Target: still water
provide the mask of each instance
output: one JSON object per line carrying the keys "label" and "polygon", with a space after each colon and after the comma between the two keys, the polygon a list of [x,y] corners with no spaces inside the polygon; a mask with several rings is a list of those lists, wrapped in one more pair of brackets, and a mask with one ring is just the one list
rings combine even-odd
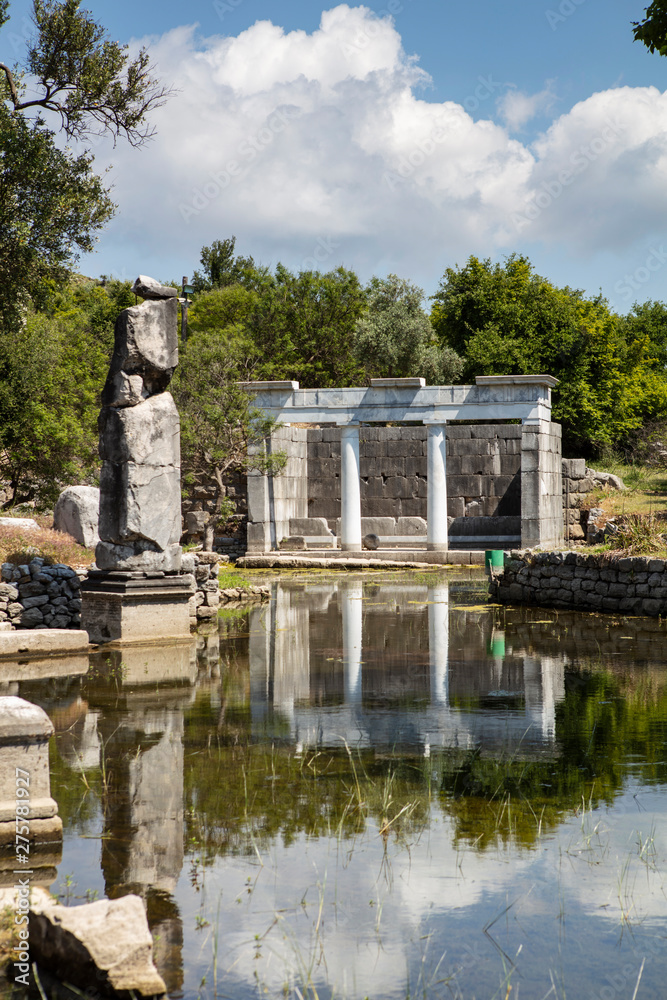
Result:
{"label": "still water", "polygon": [[57,728],[51,747],[52,787],[66,830],[54,891],[71,905],[92,898],[138,892],[146,902],[158,966],[173,998],[401,998],[647,1000],[667,997],[667,625],[649,620],[489,607],[483,577],[458,575],[294,577],[273,582],[271,603],[220,621],[220,629],[190,647],[93,655],[88,673],[49,681],[21,681],[17,693],[45,707]]}

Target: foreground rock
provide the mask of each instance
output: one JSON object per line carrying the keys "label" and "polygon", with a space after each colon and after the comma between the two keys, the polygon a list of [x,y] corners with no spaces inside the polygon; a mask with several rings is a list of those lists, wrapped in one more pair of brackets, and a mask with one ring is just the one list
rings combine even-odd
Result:
{"label": "foreground rock", "polygon": [[88,486],[69,486],[61,493],[54,509],[54,529],[69,534],[80,544],[88,548],[94,549],[99,540],[98,529],[100,493],[99,488]]}
{"label": "foreground rock", "polygon": [[130,996],[131,992],[142,997],[164,996],[167,987],[154,966],[152,954],[153,944],[141,898],[131,894],[116,900],[102,900],[74,907],[66,907],[40,897],[32,902],[29,920],[31,958],[57,977],[85,990],[95,989],[95,995],[106,997]]}

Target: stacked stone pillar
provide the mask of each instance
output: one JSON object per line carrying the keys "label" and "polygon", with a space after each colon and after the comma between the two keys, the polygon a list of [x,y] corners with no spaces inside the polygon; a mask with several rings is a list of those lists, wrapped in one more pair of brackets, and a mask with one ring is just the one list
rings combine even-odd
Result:
{"label": "stacked stone pillar", "polygon": [[523,548],[563,546],[562,456],[561,426],[546,420],[523,422],[521,448],[521,543]]}
{"label": "stacked stone pillar", "polygon": [[171,394],[166,391],[178,361],[177,324],[177,290],[140,275],[132,289],[146,301],[122,311],[116,323],[114,352],[102,398],[103,406],[99,418],[101,471],[99,537],[96,552],[97,571],[91,572],[82,589],[82,624],[94,642],[189,635],[188,601],[192,590],[192,578],[180,576],[181,565],[180,462],[180,419]]}

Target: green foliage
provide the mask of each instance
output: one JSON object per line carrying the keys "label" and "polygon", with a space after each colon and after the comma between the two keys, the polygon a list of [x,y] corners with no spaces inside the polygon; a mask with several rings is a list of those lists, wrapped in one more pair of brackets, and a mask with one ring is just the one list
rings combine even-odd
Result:
{"label": "green foliage", "polygon": [[642,42],[652,54],[657,50],[661,56],[667,55],[667,3],[663,0],[655,0],[645,11],[645,19],[640,22],[633,22],[633,28],[634,40]]}
{"label": "green foliage", "polygon": [[247,326],[255,348],[262,360],[257,377],[269,379],[295,379],[305,387],[317,388],[358,384],[362,374],[361,367],[353,352],[356,325],[365,308],[365,294],[355,273],[342,267],[326,274],[308,271],[294,275],[280,263],[273,277],[265,273],[257,290],[258,304]]}
{"label": "green foliage", "polygon": [[660,372],[667,370],[667,306],[662,302],[650,300],[640,304],[635,302],[630,313],[618,318],[619,325],[622,336],[627,341],[639,340],[643,338],[648,338],[648,351],[654,362],[653,367]]}
{"label": "green foliage", "polygon": [[134,300],[128,283],[113,282],[106,288],[90,283],[69,285],[64,290],[45,297],[46,312],[29,311],[23,324],[7,329],[0,343],[0,478],[11,486],[10,506],[33,499],[41,509],[52,505],[62,488],[69,483],[95,480],[99,462],[97,453],[99,394],[104,383],[113,346],[113,329],[118,309]]}
{"label": "green foliage", "polygon": [[266,455],[261,447],[275,423],[252,405],[251,397],[238,382],[252,379],[253,348],[242,326],[237,324],[220,329],[199,329],[182,352],[171,387],[181,418],[181,445],[184,480],[189,487],[212,480],[216,483],[216,519],[225,518],[233,512],[233,505],[226,496],[225,476],[231,471],[257,469],[263,472],[279,472],[285,461],[284,454]]}
{"label": "green foliage", "polygon": [[550,374],[561,381],[554,393],[553,418],[562,423],[566,450],[585,454],[622,439],[646,421],[667,410],[667,383],[652,354],[649,337],[623,329],[602,298],[586,299],[580,291],[558,288],[534,273],[528,258],[512,255],[502,265],[471,257],[464,268],[447,270],[436,295],[432,315],[433,324],[441,343],[448,344],[465,358],[464,379],[472,382],[477,375],[506,374]]}
{"label": "green foliage", "polygon": [[94,235],[112,215],[114,207],[100,179],[92,171],[92,157],[85,153],[77,156],[56,146],[54,135],[37,120],[31,121],[12,111],[0,100],[0,322],[4,328],[18,326],[30,296],[38,304],[42,303],[51,284],[64,281],[77,251],[90,251],[94,244]]}
{"label": "green foliage", "polygon": [[[258,301],[257,293],[238,284],[207,290],[197,295],[188,313],[188,327],[190,332],[195,335],[211,332],[221,333],[229,328],[235,328],[246,331]],[[249,352],[245,365],[248,369],[255,367],[258,361],[257,353],[248,335],[246,333],[244,347]]]}
{"label": "green foliage", "polygon": [[385,279],[373,277],[367,289],[367,310],[356,326],[354,341],[354,352],[368,379],[375,377],[425,377],[427,384],[452,384],[461,373],[463,362],[450,347],[438,347],[429,318],[422,309],[424,294],[420,288],[392,274]]}
{"label": "green foliage", "polygon": [[[9,99],[15,111],[39,108],[55,112],[67,137],[79,140],[108,132],[115,138],[122,136],[135,146],[144,142],[153,133],[146,121],[148,113],[165,102],[169,94],[152,78],[148,54],[144,48],[131,62],[126,47],[107,39],[105,29],[93,20],[89,12],[80,9],[80,0],[33,0],[33,18],[38,32],[28,51],[25,69],[38,89],[38,97],[22,99],[22,83],[5,64],[0,63],[0,69],[4,74]],[[5,20],[8,3],[4,0],[0,13],[0,24]]]}
{"label": "green foliage", "polygon": [[195,270],[192,284],[195,292],[206,291],[218,288],[222,288],[244,282],[255,270],[254,259],[250,257],[234,256],[236,236],[221,241],[216,239],[210,246],[203,246],[201,253],[200,260],[204,270],[203,274]]}

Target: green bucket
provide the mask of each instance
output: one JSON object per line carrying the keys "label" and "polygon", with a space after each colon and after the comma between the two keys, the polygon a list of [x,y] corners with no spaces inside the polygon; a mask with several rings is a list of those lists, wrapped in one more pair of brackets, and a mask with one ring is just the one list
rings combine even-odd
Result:
{"label": "green bucket", "polygon": [[504,550],[485,550],[485,567],[487,571],[491,569],[502,569],[504,566]]}

